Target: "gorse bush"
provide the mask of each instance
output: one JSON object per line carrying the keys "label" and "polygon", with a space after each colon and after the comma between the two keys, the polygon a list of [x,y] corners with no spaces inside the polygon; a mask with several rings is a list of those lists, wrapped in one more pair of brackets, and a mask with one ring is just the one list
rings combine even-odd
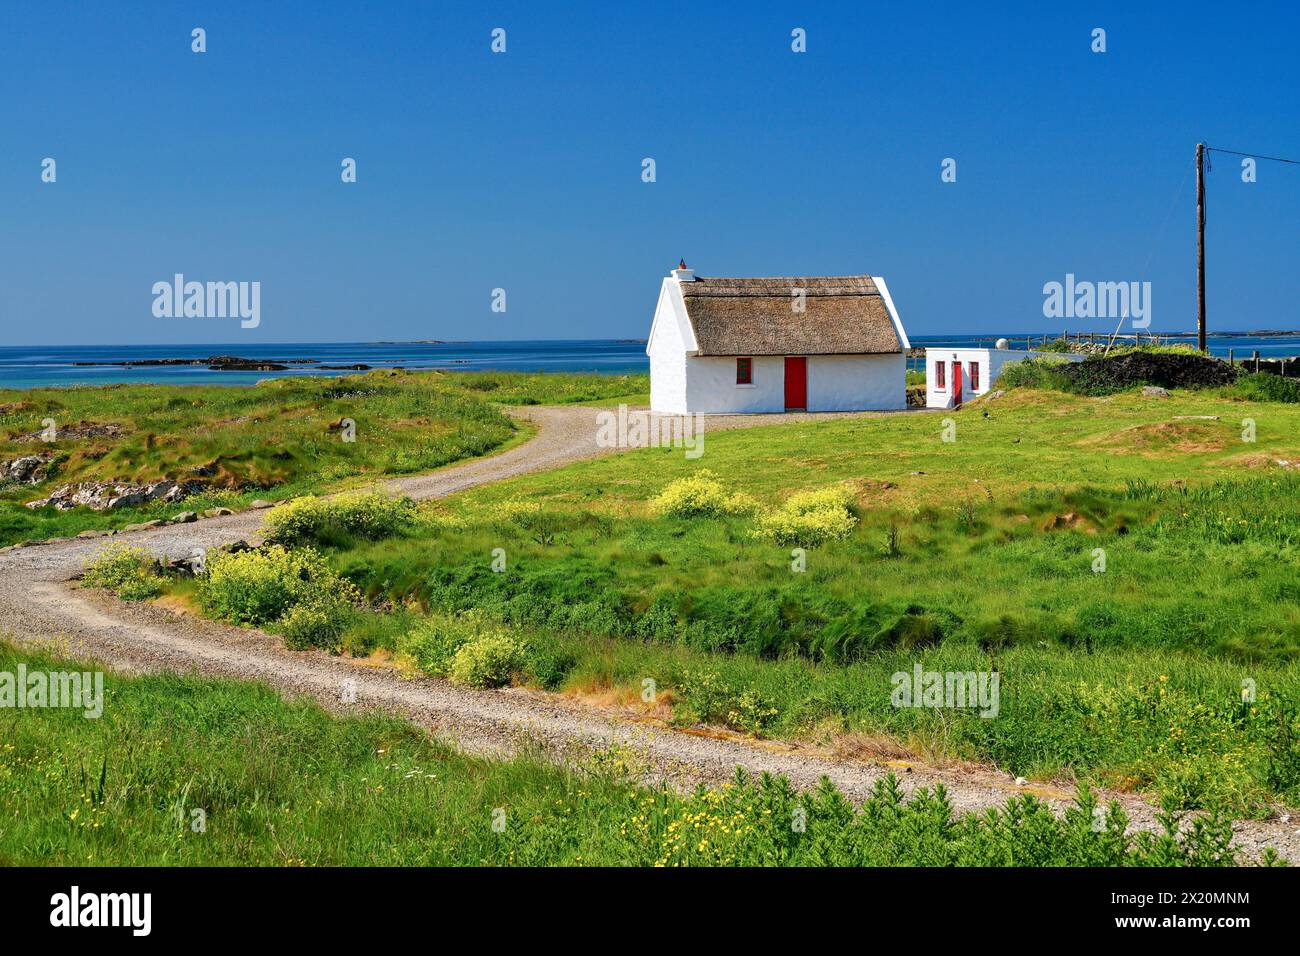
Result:
{"label": "gorse bush", "polygon": [[749,496],[738,493],[728,493],[725,487],[713,472],[707,469],[702,469],[691,476],[675,480],[669,483],[651,503],[652,510],[661,515],[680,518],[703,517],[720,517],[752,514],[758,510],[758,503]]}
{"label": "gorse bush", "polygon": [[351,492],[328,498],[310,496],[298,498],[270,510],[263,524],[267,541],[287,544],[310,542],[324,542],[341,535],[362,538],[377,539],[391,536],[410,524],[415,515],[415,506],[410,499],[393,497],[374,492]]}
{"label": "gorse bush", "polygon": [[208,559],[206,572],[198,578],[200,603],[209,614],[233,623],[281,628],[292,646],[332,646],[342,632],[351,608],[361,600],[355,587],[332,571],[322,556],[310,548],[289,550],[276,543],[259,550],[215,554]]}
{"label": "gorse bush", "polygon": [[147,550],[130,546],[124,543],[114,543],[102,550],[85,569],[81,580],[86,586],[110,590],[123,600],[145,600],[159,595],[162,590],[162,580],[159,573],[160,567],[156,558]]}

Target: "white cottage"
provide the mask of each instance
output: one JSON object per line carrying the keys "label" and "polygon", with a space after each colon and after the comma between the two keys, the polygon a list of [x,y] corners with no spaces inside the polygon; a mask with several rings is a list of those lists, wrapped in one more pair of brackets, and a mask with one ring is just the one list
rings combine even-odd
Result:
{"label": "white cottage", "polygon": [[892,410],[906,408],[906,355],[910,345],[883,278],[868,276],[761,278],[722,278],[697,276],[683,263],[663,280],[647,348],[650,359],[652,411],[668,414],[765,413],[794,410],[823,411]]}
{"label": "white cottage", "polygon": [[926,347],[926,405],[930,408],[954,408],[989,391],[1007,364],[1030,358],[1038,358],[1049,355],[1056,359],[1076,361],[1084,356],[1070,353],[1048,353],[1031,350],[1015,350],[1008,348],[976,348]]}

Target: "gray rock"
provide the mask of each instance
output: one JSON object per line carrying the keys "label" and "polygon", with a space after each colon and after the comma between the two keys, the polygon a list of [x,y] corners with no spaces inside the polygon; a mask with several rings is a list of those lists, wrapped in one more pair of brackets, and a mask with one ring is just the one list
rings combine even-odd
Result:
{"label": "gray rock", "polygon": [[153,519],[148,521],[139,523],[129,524],[120,529],[121,532],[126,533],[147,530],[162,527],[169,523],[162,519]]}
{"label": "gray rock", "polygon": [[111,510],[159,501],[174,503],[201,489],[202,485],[195,482],[177,483],[169,479],[144,485],[105,481],[99,482],[95,481],[64,485],[45,499],[27,503],[28,507],[52,506],[61,511],[82,506],[98,511]]}
{"label": "gray rock", "polygon": [[201,515],[205,518],[211,518],[229,515],[234,513],[231,509],[224,507],[216,507],[205,510]]}
{"label": "gray rock", "polygon": [[1146,397],[1166,398],[1170,397],[1167,390],[1158,386],[1144,386],[1142,389],[1142,395]]}
{"label": "gray rock", "polygon": [[195,512],[189,511],[183,511],[174,516],[171,520],[172,524],[188,523],[196,521],[198,516]]}
{"label": "gray rock", "polygon": [[263,499],[256,499],[248,504],[248,508],[251,510],[256,510],[265,509],[273,507],[274,503]]}
{"label": "gray rock", "polygon": [[78,538],[85,539],[101,537],[110,535],[110,532],[106,530],[90,529],[79,532],[76,536]]}

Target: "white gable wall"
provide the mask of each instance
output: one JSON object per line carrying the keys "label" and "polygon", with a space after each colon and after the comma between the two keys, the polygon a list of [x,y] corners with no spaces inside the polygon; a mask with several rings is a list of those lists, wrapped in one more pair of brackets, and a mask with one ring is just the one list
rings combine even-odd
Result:
{"label": "white gable wall", "polygon": [[687,405],[687,378],[686,373],[687,351],[697,348],[686,314],[685,305],[676,279],[668,278],[663,281],[647,348],[650,361],[651,385],[651,407],[654,411],[670,414],[687,414],[690,410]]}

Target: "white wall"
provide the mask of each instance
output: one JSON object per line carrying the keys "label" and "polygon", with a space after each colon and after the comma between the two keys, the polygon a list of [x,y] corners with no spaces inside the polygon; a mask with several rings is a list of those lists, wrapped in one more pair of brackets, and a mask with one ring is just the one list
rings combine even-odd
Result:
{"label": "white wall", "polygon": [[752,361],[751,385],[736,385],[736,358],[691,356],[686,359],[687,403],[691,413],[752,413],[784,411],[784,359],[779,356],[753,356]]}
{"label": "white wall", "polygon": [[808,403],[810,411],[896,410],[906,408],[905,372],[906,360],[903,353],[883,355],[849,356],[809,356],[808,361]]}
{"label": "white wall", "polygon": [[[905,357],[901,354],[857,356],[807,356],[807,411],[897,410],[905,408]],[[785,411],[784,356],[753,356],[752,361],[752,386],[735,384],[736,361],[734,357],[693,357],[686,358],[687,404],[691,413],[769,413]]]}

